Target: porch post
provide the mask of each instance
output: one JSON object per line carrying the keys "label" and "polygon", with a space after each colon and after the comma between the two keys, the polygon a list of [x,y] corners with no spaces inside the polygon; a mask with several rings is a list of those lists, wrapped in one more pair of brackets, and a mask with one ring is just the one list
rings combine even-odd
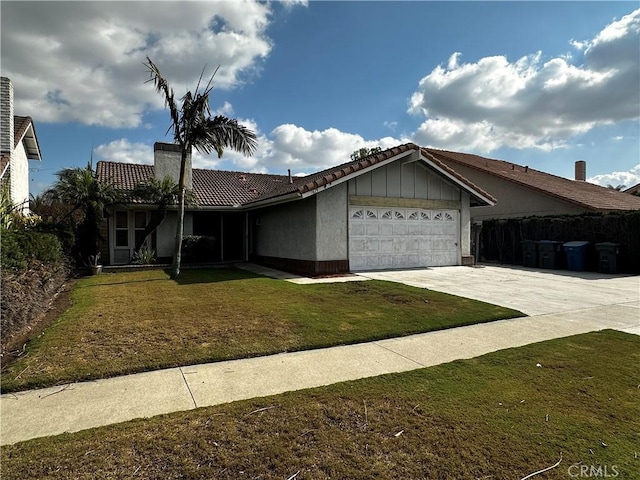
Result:
{"label": "porch post", "polygon": [[248,259],[249,251],[249,213],[245,211],[245,215],[244,236],[244,261],[248,263],[249,257]]}
{"label": "porch post", "polygon": [[224,228],[223,224],[224,226],[223,218],[224,214],[222,211],[220,214],[220,244],[221,262],[224,262],[224,251],[223,246]]}

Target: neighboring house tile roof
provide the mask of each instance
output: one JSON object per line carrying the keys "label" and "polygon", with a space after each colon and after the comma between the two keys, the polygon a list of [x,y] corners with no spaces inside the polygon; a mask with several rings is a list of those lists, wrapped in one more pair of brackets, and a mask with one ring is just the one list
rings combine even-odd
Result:
{"label": "neighboring house tile roof", "polygon": [[[199,206],[217,207],[247,205],[292,194],[304,194],[328,185],[340,179],[409,151],[420,151],[424,157],[468,187],[491,201],[496,202],[492,196],[456,172],[424,149],[412,143],[408,143],[376,153],[355,161],[351,161],[304,177],[292,177],[290,182],[288,176],[203,169],[193,169],[193,189]],[[131,190],[139,183],[153,178],[154,170],[153,165],[143,165],[100,161],[96,166],[99,179],[112,181],[117,188],[124,190]]]}
{"label": "neighboring house tile roof", "polygon": [[640,209],[640,198],[586,182],[571,180],[505,161],[490,159],[470,154],[431,149],[425,149],[435,157],[445,162],[449,162],[454,165],[462,165],[537,191],[592,211],[617,210],[633,210]]}
{"label": "neighboring house tile roof", "polygon": [[630,187],[623,190],[621,190],[625,193],[632,194],[636,194],[640,193],[640,183]]}

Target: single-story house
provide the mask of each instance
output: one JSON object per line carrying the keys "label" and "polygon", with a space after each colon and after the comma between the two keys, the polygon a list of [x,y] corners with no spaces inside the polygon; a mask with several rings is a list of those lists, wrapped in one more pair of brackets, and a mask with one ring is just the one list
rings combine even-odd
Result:
{"label": "single-story house", "polygon": [[0,81],[0,183],[8,185],[12,205],[17,206],[19,211],[25,213],[29,213],[29,160],[41,160],[41,153],[35,130],[34,122],[31,117],[14,115],[13,94],[13,87],[10,79],[1,76]]}
{"label": "single-story house", "polygon": [[[205,235],[216,237],[217,261],[224,262],[249,260],[283,269],[312,275],[373,269],[406,268],[465,264],[473,262],[470,251],[471,208],[494,206],[495,198],[437,158],[427,149],[408,143],[304,177],[199,169],[187,168],[187,185],[195,194],[197,206],[187,208],[185,216],[185,235]],[[180,161],[178,145],[157,142],[154,146],[154,166],[100,161],[97,165],[97,175],[101,180],[113,182],[119,190],[130,191],[139,182],[170,175],[177,180]],[[125,264],[130,261],[136,236],[141,234],[154,206],[132,203],[111,212],[103,231],[108,241],[102,250],[102,258],[113,264]],[[172,257],[176,217],[173,210],[155,232],[152,245],[159,259]]]}

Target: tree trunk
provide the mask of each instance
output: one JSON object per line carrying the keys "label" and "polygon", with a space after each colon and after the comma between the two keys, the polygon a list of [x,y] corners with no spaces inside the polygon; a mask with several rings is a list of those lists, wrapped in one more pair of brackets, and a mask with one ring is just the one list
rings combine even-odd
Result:
{"label": "tree trunk", "polygon": [[166,208],[164,207],[159,210],[152,212],[151,217],[149,224],[145,227],[144,234],[143,238],[138,241],[134,248],[134,252],[138,252],[152,233],[157,229],[164,220],[166,216]]}
{"label": "tree trunk", "polygon": [[185,204],[186,180],[186,164],[189,146],[185,145],[181,145],[181,163],[179,181],[178,208],[177,215],[177,220],[173,264],[170,277],[175,280],[179,277],[181,264],[181,251],[184,226]]}

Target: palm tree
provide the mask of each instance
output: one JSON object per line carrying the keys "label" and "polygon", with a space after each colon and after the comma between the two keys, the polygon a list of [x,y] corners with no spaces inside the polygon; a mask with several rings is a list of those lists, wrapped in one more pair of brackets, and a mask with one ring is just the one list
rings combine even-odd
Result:
{"label": "palm tree", "polygon": [[255,152],[257,145],[257,138],[253,131],[239,124],[237,120],[218,115],[212,118],[209,103],[209,95],[213,88],[212,83],[215,71],[206,86],[200,91],[200,85],[204,71],[202,72],[194,93],[188,90],[180,100],[180,105],[176,102],[173,90],[160,72],[157,66],[147,56],[147,61],[144,65],[148,68],[150,75],[148,82],[153,82],[156,91],[164,96],[165,106],[169,108],[171,124],[167,132],[173,132],[174,141],[180,146],[181,156],[181,161],[178,185],[178,211],[173,262],[171,278],[176,279],[180,275],[182,240],[184,227],[184,219],[186,180],[185,172],[187,159],[194,148],[201,153],[208,154],[214,151],[221,157],[225,148],[230,148],[250,157]]}
{"label": "palm tree", "polygon": [[58,179],[54,186],[43,194],[44,201],[49,203],[58,202],[71,206],[66,217],[71,216],[79,210],[82,214],[82,219],[77,227],[77,237],[76,244],[78,260],[82,262],[96,263],[99,256],[100,225],[105,218],[105,212],[108,207],[121,203],[122,198],[120,192],[109,182],[99,181],[90,161],[85,168],[66,168],[56,173]]}
{"label": "palm tree", "polygon": [[[157,208],[151,214],[150,220],[146,227],[142,236],[135,244],[134,251],[138,252],[146,240],[160,225],[164,221],[169,206],[178,204],[179,186],[170,176],[166,176],[164,179],[160,180],[153,178],[141,183],[137,184],[132,192],[132,197],[139,199],[147,203],[156,205]],[[190,189],[185,192],[185,204],[195,204],[195,197]]]}

